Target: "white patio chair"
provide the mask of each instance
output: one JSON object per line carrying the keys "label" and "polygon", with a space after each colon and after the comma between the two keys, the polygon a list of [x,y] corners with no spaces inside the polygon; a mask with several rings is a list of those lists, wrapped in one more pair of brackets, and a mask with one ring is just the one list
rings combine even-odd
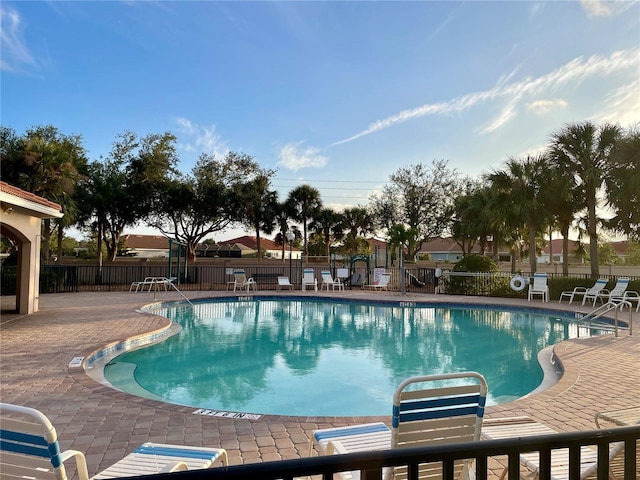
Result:
{"label": "white patio chair", "polygon": [[597,280],[593,286],[589,288],[583,286],[579,286],[570,291],[563,291],[560,296],[559,303],[562,303],[563,298],[568,297],[570,305],[576,297],[583,296],[582,306],[588,298],[595,298],[600,291],[606,287],[608,280],[602,278]]}
{"label": "white patio chair", "polygon": [[[67,480],[65,462],[71,459],[75,460],[77,476],[80,480],[89,480],[85,456],[81,451],[67,450],[61,453],[56,430],[46,416],[37,409],[4,403],[0,403],[0,422],[2,426],[0,433],[0,470],[2,478],[29,478]],[[106,479],[120,477],[130,477],[185,470],[209,468],[218,457],[224,465],[228,465],[226,449],[146,443],[136,450],[97,475],[92,479]]]}
{"label": "white patio chair", "polygon": [[333,291],[337,288],[339,290],[344,290],[344,285],[341,280],[337,279],[333,279],[330,271],[321,271],[322,281],[321,290],[326,287],[326,289],[328,292],[330,287]]}
{"label": "white patio chair", "polygon": [[543,302],[548,302],[549,290],[547,284],[547,278],[548,278],[546,273],[534,273],[533,282],[529,285],[528,294],[528,301],[531,301],[536,295],[540,295]]}
{"label": "white patio chair", "polygon": [[312,268],[305,268],[303,271],[302,285],[301,289],[304,291],[306,290],[306,287],[313,287],[314,291],[318,291],[318,286],[314,271]]}

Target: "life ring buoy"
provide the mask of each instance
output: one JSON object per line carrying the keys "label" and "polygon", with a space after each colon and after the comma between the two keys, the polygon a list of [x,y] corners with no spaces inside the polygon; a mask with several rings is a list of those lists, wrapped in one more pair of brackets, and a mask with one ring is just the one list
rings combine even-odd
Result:
{"label": "life ring buoy", "polygon": [[511,289],[517,292],[523,291],[526,286],[527,282],[522,276],[518,275],[516,275],[511,279],[510,284]]}

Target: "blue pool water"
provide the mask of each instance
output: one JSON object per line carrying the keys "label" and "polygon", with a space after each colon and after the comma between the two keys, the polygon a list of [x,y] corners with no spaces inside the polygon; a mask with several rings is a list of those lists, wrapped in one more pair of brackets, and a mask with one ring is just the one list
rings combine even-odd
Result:
{"label": "blue pool water", "polygon": [[[528,394],[541,383],[543,375],[536,353],[547,346],[575,336],[574,327],[567,319],[524,311],[500,311],[475,307],[403,306],[399,303],[359,303],[327,299],[257,297],[249,300],[227,299],[195,303],[193,307],[185,304],[165,304],[153,312],[171,319],[183,327],[181,332],[163,342],[118,356],[105,369],[105,378],[116,387],[139,395],[143,388],[153,398],[160,398],[172,403],[215,410],[303,416],[344,416],[389,415],[393,389],[409,376],[472,370],[484,374],[489,386],[489,404],[502,403]],[[134,369],[135,388],[131,390],[131,373]]]}

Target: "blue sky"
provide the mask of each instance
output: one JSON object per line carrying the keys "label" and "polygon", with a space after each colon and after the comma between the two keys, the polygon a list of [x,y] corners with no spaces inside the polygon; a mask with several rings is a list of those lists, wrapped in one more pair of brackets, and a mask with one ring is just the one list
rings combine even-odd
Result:
{"label": "blue sky", "polygon": [[[189,171],[201,152],[224,154],[228,150],[250,154],[265,168],[278,169],[273,184],[283,198],[299,184],[308,183],[320,190],[325,206],[366,205],[368,194],[380,188],[399,167],[441,158],[462,173],[476,177],[510,158],[542,151],[551,133],[571,121],[617,122],[626,127],[640,121],[640,3],[635,1],[533,2],[352,2],[75,1],[1,2],[1,123],[21,133],[31,126],[53,124],[66,134],[82,134],[91,160],[107,155],[116,136],[128,129],[140,135],[170,131],[177,136],[181,171]],[[230,231],[215,238],[229,238]]]}

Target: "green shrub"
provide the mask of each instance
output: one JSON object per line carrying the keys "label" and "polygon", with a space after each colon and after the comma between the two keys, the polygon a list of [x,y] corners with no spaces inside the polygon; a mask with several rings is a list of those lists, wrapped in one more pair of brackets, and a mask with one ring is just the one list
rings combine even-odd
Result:
{"label": "green shrub", "polygon": [[453,269],[454,271],[469,272],[494,272],[498,271],[498,265],[489,257],[476,254],[472,254],[464,257],[455,264]]}

